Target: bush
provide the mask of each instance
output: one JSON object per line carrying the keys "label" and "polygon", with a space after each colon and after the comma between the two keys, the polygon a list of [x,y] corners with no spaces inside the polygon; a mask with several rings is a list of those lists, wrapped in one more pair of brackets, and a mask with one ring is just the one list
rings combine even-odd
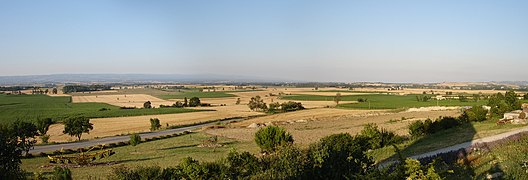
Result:
{"label": "bush", "polygon": [[301,110],[305,109],[301,103],[300,102],[296,102],[290,101],[288,102],[282,103],[281,106],[282,111],[286,111],[284,112],[290,111],[294,111]]}
{"label": "bush", "polygon": [[141,143],[141,139],[140,135],[136,134],[132,134],[131,136],[130,134],[130,141],[129,141],[132,146],[135,146]]}
{"label": "bush", "polygon": [[40,137],[42,142],[44,143],[48,143],[50,137],[51,136],[46,134],[44,135],[43,135]]}
{"label": "bush", "polygon": [[189,101],[189,106],[192,107],[196,107],[201,105],[201,102],[199,98],[197,97],[192,97]]}
{"label": "bush", "polygon": [[108,108],[101,108],[97,111],[107,111],[111,109]]}
{"label": "bush", "polygon": [[370,124],[365,125],[359,136],[367,140],[369,145],[371,149],[376,149],[384,147],[390,145],[400,143],[405,139],[403,137],[399,136],[394,133],[382,128],[381,129],[375,124],[368,123]]}
{"label": "bush", "polygon": [[464,121],[459,118],[459,119],[452,117],[442,117],[434,121],[428,119],[423,122],[419,121],[416,121],[409,125],[409,134],[414,138],[421,137],[421,136],[433,134],[438,132],[441,131],[462,125]]}
{"label": "bush", "polygon": [[483,121],[487,119],[487,115],[488,111],[485,109],[479,106],[474,106],[470,109],[465,110],[460,119],[465,121],[468,122],[478,122]]}
{"label": "bush", "polygon": [[284,128],[282,128],[275,126],[269,126],[264,128],[263,128],[256,132],[255,136],[255,140],[256,144],[260,147],[262,152],[266,152],[270,153],[275,151],[277,147],[293,143],[293,137],[287,132],[286,132]]}
{"label": "bush", "polygon": [[317,179],[341,179],[344,177],[352,177],[358,175],[365,174],[367,170],[369,170],[373,164],[373,162],[364,152],[368,150],[369,147],[368,142],[361,138],[355,138],[346,133],[341,133],[328,136],[323,138],[317,143],[310,146],[308,150],[310,161],[314,163],[313,166],[314,167],[313,172],[314,174],[312,178]]}
{"label": "bush", "polygon": [[264,164],[266,164],[267,169],[261,173],[255,173],[258,175],[253,179],[311,179],[307,175],[309,171],[312,166],[308,165],[309,160],[307,154],[300,149],[292,145],[278,147],[277,153],[272,156],[263,158]]}
{"label": "bush", "polygon": [[54,167],[53,176],[53,178],[51,179],[58,180],[72,180],[72,175],[70,169],[69,169],[65,167]]}
{"label": "bush", "polygon": [[124,107],[120,107],[120,109],[136,109],[136,107],[130,107],[122,106]]}
{"label": "bush", "polygon": [[152,131],[158,130],[161,126],[160,121],[158,118],[151,118],[150,121],[151,126],[150,129]]}
{"label": "bush", "polygon": [[124,166],[117,166],[112,169],[112,174],[107,178],[109,179],[124,180],[147,179],[172,179],[172,177],[166,178],[163,177],[162,169],[158,166],[154,166],[144,167],[141,166],[136,168],[131,169]]}
{"label": "bush", "polygon": [[248,152],[239,153],[234,151],[233,151],[228,154],[226,161],[227,169],[229,173],[229,177],[231,177],[231,179],[237,179],[237,177],[248,177],[261,171],[262,165],[260,164],[260,160],[255,156],[252,154]]}

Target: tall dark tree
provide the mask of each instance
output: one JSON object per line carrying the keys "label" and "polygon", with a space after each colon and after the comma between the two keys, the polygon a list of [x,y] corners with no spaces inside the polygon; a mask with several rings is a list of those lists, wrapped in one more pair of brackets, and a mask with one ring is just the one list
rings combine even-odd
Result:
{"label": "tall dark tree", "polygon": [[67,134],[71,136],[74,136],[78,138],[78,140],[81,140],[81,137],[83,133],[89,133],[89,131],[93,129],[93,124],[89,122],[89,118],[83,117],[76,117],[67,119],[64,121],[64,125],[65,125],[63,133]]}
{"label": "tall dark tree", "polygon": [[25,179],[24,174],[20,166],[21,162],[20,157],[21,159],[22,149],[18,145],[18,139],[11,131],[8,127],[0,125],[0,179]]}
{"label": "tall dark tree", "polygon": [[143,106],[145,109],[153,108],[152,107],[152,103],[149,101],[148,101],[144,103]]}
{"label": "tall dark tree", "polygon": [[38,119],[37,122],[36,126],[40,136],[42,136],[46,134],[49,129],[50,125],[53,124],[53,120],[50,118],[46,118],[42,119]]}
{"label": "tall dark tree", "polygon": [[16,121],[18,122],[13,123],[10,129],[11,129],[12,132],[14,136],[15,136],[19,139],[18,146],[19,147],[27,154],[28,153],[30,149],[32,149],[36,142],[35,137],[36,136],[38,135],[37,128],[33,123],[21,121]]}
{"label": "tall dark tree", "polygon": [[184,107],[188,107],[188,102],[187,97],[184,97],[184,101],[183,105]]}
{"label": "tall dark tree", "polygon": [[199,98],[197,97],[192,97],[189,101],[189,106],[191,107],[195,107],[200,106],[201,102]]}

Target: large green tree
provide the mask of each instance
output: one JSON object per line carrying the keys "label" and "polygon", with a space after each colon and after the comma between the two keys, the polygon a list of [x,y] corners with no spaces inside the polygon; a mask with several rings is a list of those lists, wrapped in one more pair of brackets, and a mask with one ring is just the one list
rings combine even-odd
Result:
{"label": "large green tree", "polygon": [[38,131],[41,136],[45,135],[49,129],[50,125],[53,124],[53,120],[50,118],[46,118],[42,119],[38,119],[37,121],[37,125],[36,123],[37,129]]}
{"label": "large green tree", "polygon": [[264,103],[263,98],[262,100],[260,96],[254,96],[256,97],[252,97],[249,102],[248,105],[249,108],[254,111],[266,111],[268,109],[266,103]]}
{"label": "large green tree", "polygon": [[199,98],[197,97],[192,97],[189,101],[189,106],[192,107],[196,107],[201,105],[201,102]]}
{"label": "large green tree", "polygon": [[93,129],[93,124],[89,122],[89,118],[83,117],[73,117],[75,118],[70,118],[65,120],[64,123],[64,129],[63,133],[68,134],[68,135],[77,137],[79,141],[80,140],[83,133],[89,133],[89,131]]}
{"label": "large green tree", "polygon": [[313,171],[314,175],[312,178],[319,179],[345,179],[345,177],[352,177],[365,174],[368,170],[372,168],[373,162],[365,153],[369,148],[368,142],[362,138],[354,137],[347,133],[341,133],[328,136],[321,139],[318,143],[314,144],[309,147],[309,155],[314,167]]}
{"label": "large green tree", "polygon": [[20,168],[21,160],[20,161],[22,150],[18,143],[18,137],[14,136],[14,135],[8,127],[0,125],[0,179],[25,179],[23,173],[22,169]]}
{"label": "large green tree", "polygon": [[18,145],[26,154],[28,153],[30,149],[32,149],[36,142],[35,137],[36,136],[38,135],[37,128],[33,123],[22,121],[18,121],[14,123],[13,123],[10,128],[13,135],[14,136],[18,138]]}
{"label": "large green tree", "polygon": [[270,126],[263,128],[256,132],[255,136],[255,140],[256,144],[260,147],[262,152],[266,152],[270,153],[275,151],[279,146],[282,146],[290,144],[294,141],[292,136],[283,128],[275,126]]}

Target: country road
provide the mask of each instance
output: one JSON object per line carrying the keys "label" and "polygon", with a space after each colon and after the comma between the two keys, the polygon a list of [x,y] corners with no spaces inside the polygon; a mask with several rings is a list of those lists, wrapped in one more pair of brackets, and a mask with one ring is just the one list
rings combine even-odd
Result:
{"label": "country road", "polygon": [[[78,142],[59,144],[48,145],[34,146],[34,148],[28,152],[33,154],[38,153],[42,153],[40,152],[50,153],[54,151],[62,149],[62,148],[67,149],[74,149],[83,148],[105,144],[124,142],[130,141],[130,136],[111,136],[113,137],[108,137],[90,140]],[[180,133],[186,131],[191,131],[200,128],[212,125],[219,123],[217,121],[209,123],[198,125],[173,129],[164,130],[155,132],[139,133],[142,139],[162,136],[167,135],[171,135],[176,133]],[[228,120],[220,121],[219,122],[227,122],[227,123],[235,121],[240,121],[245,119],[239,118],[237,119],[232,119]]]}

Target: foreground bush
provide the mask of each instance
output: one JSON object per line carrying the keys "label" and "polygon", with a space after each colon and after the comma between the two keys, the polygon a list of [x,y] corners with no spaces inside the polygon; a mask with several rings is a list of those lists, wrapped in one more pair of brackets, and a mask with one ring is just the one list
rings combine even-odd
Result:
{"label": "foreground bush", "polygon": [[255,136],[255,140],[256,144],[260,147],[262,152],[265,152],[270,153],[275,151],[277,147],[287,145],[293,143],[293,137],[283,128],[275,126],[269,126],[264,128],[263,128],[256,132]]}
{"label": "foreground bush", "polygon": [[417,138],[426,135],[434,134],[434,133],[459,126],[467,122],[463,118],[445,117],[441,117],[433,122],[431,119],[428,119],[422,122],[423,121],[416,121],[410,124],[408,128],[409,130],[409,134],[410,134],[412,138]]}
{"label": "foreground bush", "polygon": [[371,149],[376,149],[391,145],[400,143],[404,141],[404,138],[395,134],[395,133],[389,131],[383,128],[379,128],[376,124],[368,123],[370,124],[365,125],[363,129],[360,133],[359,136],[365,139],[368,143]]}
{"label": "foreground bush", "polygon": [[130,139],[129,144],[133,146],[135,146],[141,143],[141,139],[140,135],[136,134],[132,134],[131,136],[130,134]]}
{"label": "foreground bush", "polygon": [[346,177],[351,177],[365,174],[372,167],[373,162],[365,153],[369,148],[368,142],[363,139],[364,138],[352,137],[350,134],[342,133],[340,134],[331,135],[321,139],[318,143],[311,145],[308,151],[311,162],[313,162],[313,177],[319,179],[342,179]]}

